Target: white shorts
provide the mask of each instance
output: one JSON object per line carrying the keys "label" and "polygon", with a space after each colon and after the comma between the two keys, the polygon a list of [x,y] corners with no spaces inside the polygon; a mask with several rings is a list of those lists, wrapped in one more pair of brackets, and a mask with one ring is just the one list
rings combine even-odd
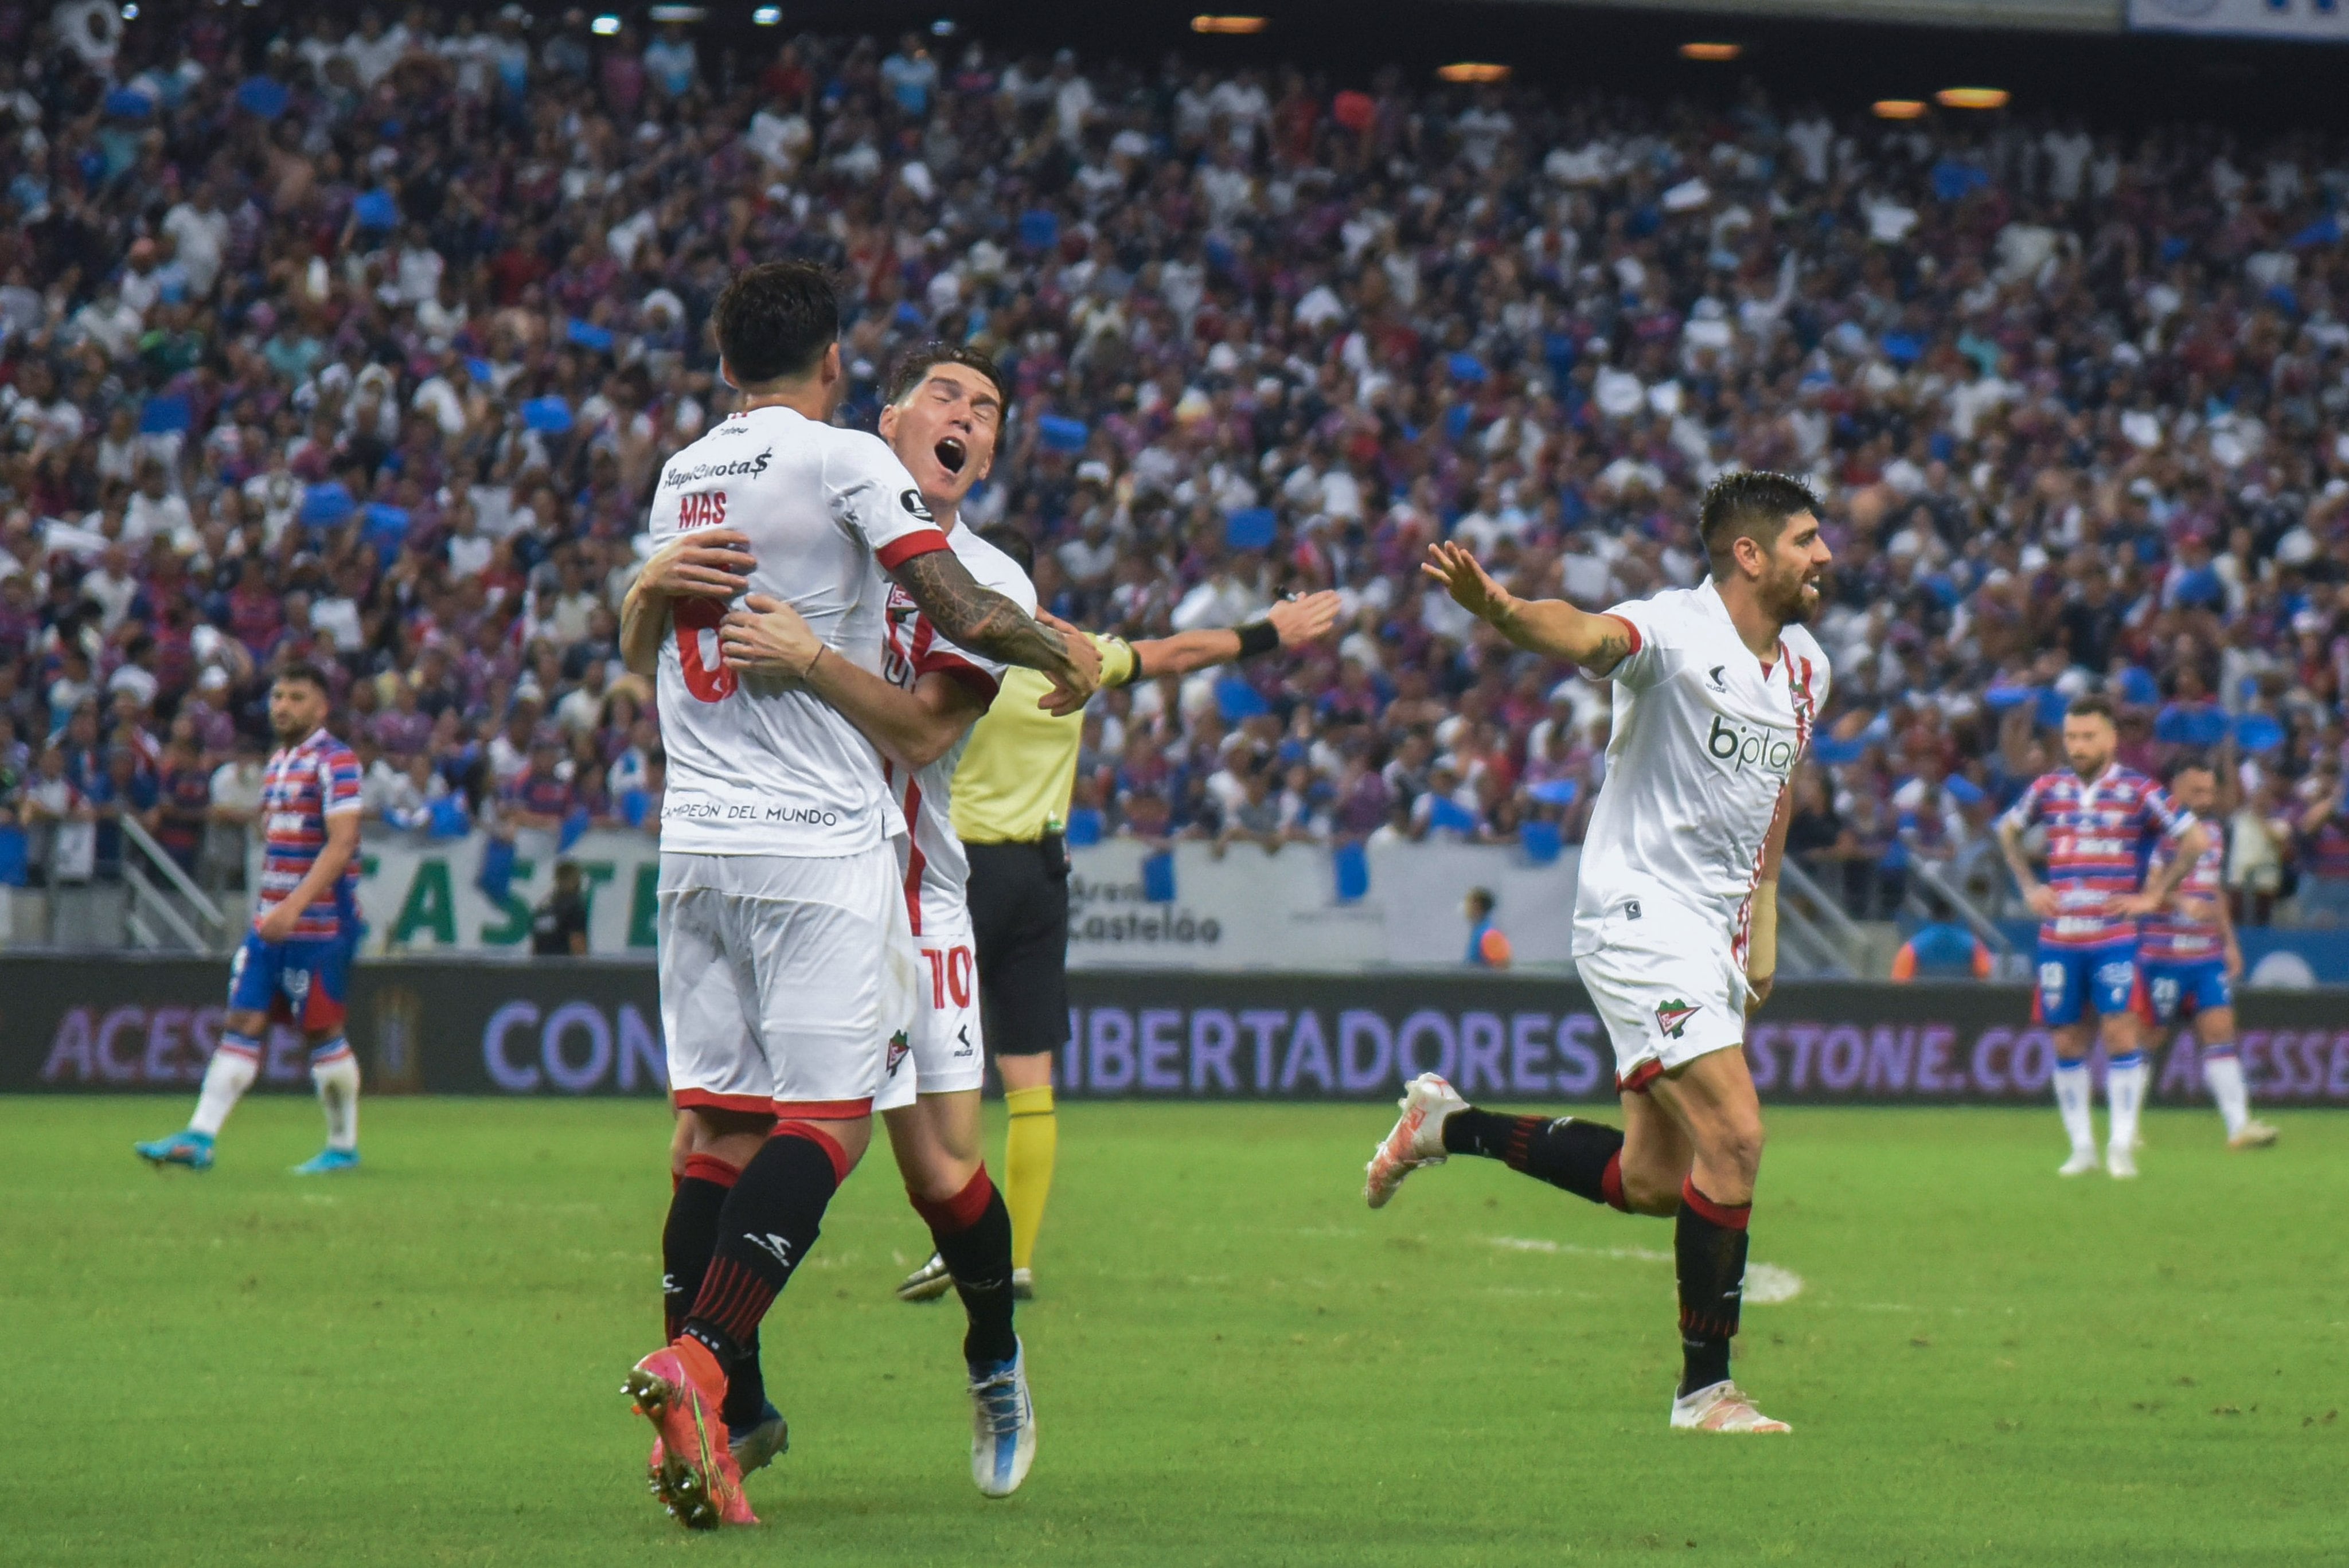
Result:
{"label": "white shorts", "polygon": [[662,853],[657,913],[659,990],[671,1096],[676,1106],[845,1119],[867,1114],[893,1064],[891,1043],[907,1026],[913,1001],[912,941],[890,844],[860,854],[833,858]]}
{"label": "white shorts", "polygon": [[923,934],[913,938],[917,958],[915,973],[916,998],[909,1037],[911,1070],[894,1074],[875,1099],[875,1110],[895,1109],[912,1104],[916,1095],[980,1089],[985,1077],[985,1057],[975,958],[975,940],[968,910],[958,907],[941,919],[934,908],[926,913]]}
{"label": "white shorts", "polygon": [[1748,990],[1742,965],[1733,953],[1731,934],[1651,899],[1639,919],[1619,909],[1599,922],[1594,950],[1576,956],[1577,973],[1606,1027],[1617,1061],[1617,1087],[1624,1092],[1640,1092],[1657,1076],[1715,1051],[1743,1047]]}

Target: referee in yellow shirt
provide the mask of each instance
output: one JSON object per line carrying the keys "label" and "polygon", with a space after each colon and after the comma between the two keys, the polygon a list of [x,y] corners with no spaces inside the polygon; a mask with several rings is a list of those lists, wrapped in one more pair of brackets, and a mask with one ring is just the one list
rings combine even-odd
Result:
{"label": "referee in yellow shirt", "polygon": [[[975,725],[953,779],[950,819],[970,861],[968,891],[987,1037],[1005,1088],[1009,1124],[1002,1189],[1011,1221],[1015,1295],[1032,1297],[1034,1250],[1052,1178],[1058,1137],[1052,1086],[1053,1056],[1069,1038],[1067,955],[1070,862],[1064,837],[1083,730],[1082,712],[1055,717],[1036,706],[1045,688],[1029,670],[1008,669],[996,699]],[[1278,603],[1263,618],[1240,628],[1197,631],[1138,642],[1088,633],[1101,653],[1103,689],[1256,656],[1321,636],[1334,624],[1341,603],[1337,593],[1324,592]],[[995,528],[983,536],[1032,573],[1033,551],[1024,534]],[[925,1270],[900,1287],[900,1295],[916,1300]]]}

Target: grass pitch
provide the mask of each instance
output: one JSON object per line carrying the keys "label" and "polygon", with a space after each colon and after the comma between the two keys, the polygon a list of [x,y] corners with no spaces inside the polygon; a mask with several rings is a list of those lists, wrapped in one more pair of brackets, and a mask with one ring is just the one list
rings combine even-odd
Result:
{"label": "grass pitch", "polygon": [[647,1433],[616,1392],[623,1370],[654,1344],[667,1117],[657,1103],[369,1100],[360,1176],[306,1182],[283,1174],[318,1141],[312,1103],[257,1098],[238,1110],[210,1175],[148,1171],[128,1145],[179,1123],[185,1099],[0,1099],[0,1295],[11,1395],[0,1437],[0,1563],[157,1564],[1150,1563],[2305,1563],[2349,1560],[2339,1503],[2349,1429],[2349,1264],[2333,1198],[2349,1185],[2349,1121],[2286,1113],[2278,1150],[2229,1156],[2209,1113],[2153,1112],[2140,1182],[2055,1180],[2062,1140],[2051,1111],[1775,1111],[1752,1256],[1800,1277],[1792,1300],[1748,1306],[1738,1372],[1794,1437],[1738,1440],[1670,1433],[1663,1421],[1677,1360],[1667,1223],[1617,1216],[1475,1160],[1418,1175],[1383,1214],[1361,1204],[1360,1166],[1392,1114],[1375,1107],[1064,1107],[1060,1177],[1038,1266],[1044,1297],[1022,1313],[1040,1413],[1040,1458],[1021,1495],[990,1504],[969,1486],[956,1306],[901,1306],[886,1292],[928,1246],[880,1153],[854,1178],[769,1328],[769,1378],[792,1419],[795,1451],[750,1483],[764,1530],[689,1538],[662,1517],[640,1484]]}

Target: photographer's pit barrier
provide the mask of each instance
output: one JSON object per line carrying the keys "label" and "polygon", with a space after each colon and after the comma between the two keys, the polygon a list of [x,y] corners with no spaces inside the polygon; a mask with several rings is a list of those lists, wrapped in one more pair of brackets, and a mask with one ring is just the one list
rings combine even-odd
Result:
{"label": "photographer's pit barrier", "polygon": [[[1474,1098],[1540,1103],[1611,1099],[1611,1057],[1601,1028],[1578,985],[1539,976],[1389,971],[1345,975],[1218,975],[1094,970],[1071,975],[1071,1038],[1057,1060],[1060,1092],[1069,1098],[1382,1100],[1419,1071],[1439,1071]],[[643,963],[421,961],[362,964],[352,975],[349,1031],[373,1091],[506,1095],[660,1095],[666,1088],[655,971]],[[2048,1097],[2054,1050],[2023,986],[1786,983],[1749,1030],[1747,1057],[1766,1102],[1819,1104],[2039,1103]],[[197,1084],[222,1029],[227,966],[205,960],[0,956],[0,1091],[180,1090]],[[2245,995],[2240,1052],[2256,1099],[2265,1105],[2349,1105],[2349,992],[2320,990]],[[280,1028],[265,1043],[262,1085],[309,1090],[299,1039]],[[2165,1055],[2154,1090],[2158,1102],[2200,1101],[2199,1066],[2190,1047]]]}

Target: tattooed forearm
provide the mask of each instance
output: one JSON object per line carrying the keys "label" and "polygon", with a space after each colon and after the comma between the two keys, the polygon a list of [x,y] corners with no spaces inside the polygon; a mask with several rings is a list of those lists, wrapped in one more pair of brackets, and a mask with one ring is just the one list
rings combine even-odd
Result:
{"label": "tattooed forearm", "polygon": [[1601,636],[1598,642],[1578,663],[1595,676],[1602,676],[1613,670],[1631,651],[1629,638],[1619,634],[1609,634]]}
{"label": "tattooed forearm", "polygon": [[892,574],[947,640],[1006,663],[1036,669],[1057,676],[1072,667],[1069,649],[1061,634],[1027,616],[1011,600],[977,583],[957,556],[946,551],[934,551],[907,559]]}
{"label": "tattooed forearm", "polygon": [[1570,661],[1595,677],[1608,676],[1633,650],[1634,643],[1624,623],[1615,616],[1585,613],[1562,601],[1521,599],[1506,595],[1493,606],[1486,618],[1513,645]]}

